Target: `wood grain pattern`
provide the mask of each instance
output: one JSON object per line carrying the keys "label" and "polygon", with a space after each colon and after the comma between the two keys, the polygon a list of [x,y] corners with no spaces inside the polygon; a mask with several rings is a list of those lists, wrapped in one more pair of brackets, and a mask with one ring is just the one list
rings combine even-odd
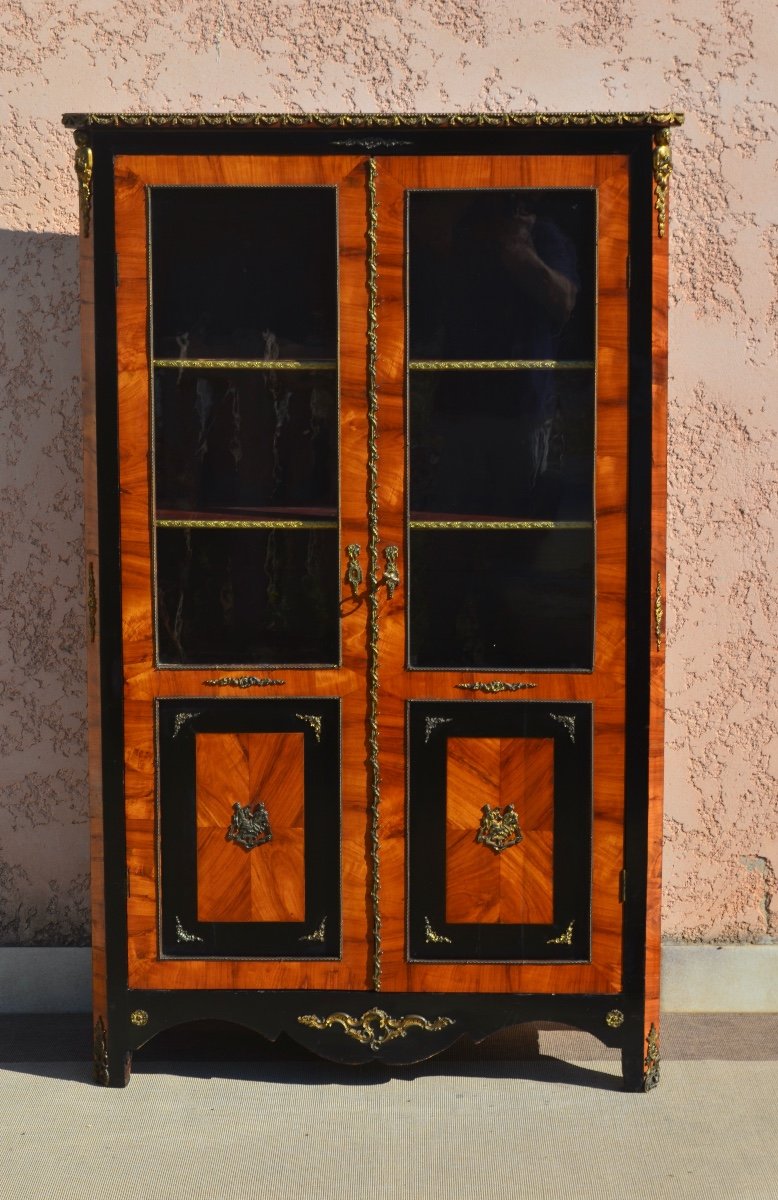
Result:
{"label": "wood grain pattern", "polygon": [[[554,739],[532,738],[448,738],[447,743],[446,834],[446,921],[456,923],[553,923],[553,903]],[[511,804],[518,816],[523,841],[498,853],[476,840],[484,804],[502,811]]]}
{"label": "wood grain pattern", "polygon": [[[95,612],[94,639],[88,621],[86,631],[87,671],[88,784],[89,790],[93,1019],[101,1018],[107,1029],[108,1014],[106,966],[105,876],[103,821],[101,685],[100,678],[100,635],[99,612]],[[99,603],[100,572],[97,470],[96,392],[95,381],[94,276],[93,238],[84,236],[82,231],[80,242],[80,306],[84,487],[84,552],[85,556],[84,595],[88,602],[90,587],[90,565],[95,581],[95,596]]]}
{"label": "wood grain pattern", "polygon": [[661,887],[662,879],[664,756],[665,639],[668,602],[666,582],[667,413],[668,322],[668,235],[660,239],[655,227],[653,237],[652,274],[652,434],[651,584],[655,588],[658,575],[661,580],[664,612],[661,645],[657,648],[655,627],[649,629],[651,666],[650,691],[648,784],[649,796],[647,862],[645,994],[644,1029],[646,1039],[652,1024],[660,1030]]}
{"label": "wood grain pattern", "polygon": [[[261,734],[196,734],[197,912],[199,921],[301,921],[305,920],[304,734],[277,733]],[[235,804],[253,809],[260,803],[265,805],[273,840],[249,850],[227,839]]]}
{"label": "wood grain pattern", "polygon": [[[340,329],[341,469],[340,541],[366,544],[365,481],[366,412],[365,403],[366,286],[364,228],[365,204],[364,160],[356,156],[330,158],[167,156],[116,157],[116,241],[120,264],[117,294],[123,653],[125,677],[125,762],[127,861],[130,879],[128,961],[130,986],[157,988],[365,988],[369,973],[366,906],[367,872],[365,857],[365,644],[363,599],[354,602],[344,583],[341,608],[342,667],[337,670],[287,669],[271,673],[285,681],[276,693],[285,697],[325,695],[342,697],[343,962],[158,961],[158,887],[155,847],[155,804],[153,703],[156,696],[219,698],[205,683],[214,670],[155,670],[152,639],[152,581],[149,479],[149,436],[151,403],[147,354],[148,287],[146,253],[146,188],[164,184],[210,185],[331,184],[338,188]],[[274,688],[258,693],[229,692],[230,697],[272,694]],[[229,676],[247,673],[237,668],[216,673]]]}
{"label": "wood grain pattern", "polygon": [[594,701],[593,923],[591,963],[496,965],[407,964],[405,960],[404,745],[404,704],[410,698],[458,699],[457,684],[492,678],[500,672],[405,671],[405,588],[398,588],[392,601],[381,597],[382,870],[383,877],[384,985],[387,990],[616,992],[621,987],[622,921],[618,882],[623,863],[627,452],[627,309],[626,270],[629,194],[628,161],[620,156],[441,158],[400,158],[379,162],[379,277],[383,296],[379,325],[380,514],[382,542],[400,546],[400,577],[406,581],[403,496],[405,478],[404,343],[404,193],[410,187],[597,187],[598,196],[598,267],[596,523],[597,533],[595,666],[592,675],[512,674],[510,678],[535,683],[531,699]]}

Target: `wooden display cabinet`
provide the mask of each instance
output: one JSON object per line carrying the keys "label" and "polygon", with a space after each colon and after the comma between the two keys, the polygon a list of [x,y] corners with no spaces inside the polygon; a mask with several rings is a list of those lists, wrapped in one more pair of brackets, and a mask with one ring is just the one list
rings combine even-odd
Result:
{"label": "wooden display cabinet", "polygon": [[513,116],[73,116],[81,197],[93,874],[95,1067],[100,1083],[125,1084],[133,1050],[168,1026],[199,1019],[229,1020],[274,1039],[282,1032],[335,1061],[409,1063],[519,1021],[554,1020],[583,1028],[622,1052],[626,1088],[646,1089],[657,1081],[661,829],[668,135],[679,114]]}

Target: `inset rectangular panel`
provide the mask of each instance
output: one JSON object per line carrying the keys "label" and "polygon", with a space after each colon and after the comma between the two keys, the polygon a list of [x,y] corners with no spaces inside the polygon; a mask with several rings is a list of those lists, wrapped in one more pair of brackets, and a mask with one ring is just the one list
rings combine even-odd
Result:
{"label": "inset rectangular panel", "polygon": [[[301,921],[305,920],[304,733],[196,734],[197,882],[197,913],[199,921]],[[267,814],[267,841],[256,847],[242,846],[243,854],[235,854],[235,841],[224,836],[232,831],[236,814],[257,812],[257,805]]]}
{"label": "inset rectangular panel", "polygon": [[512,359],[593,359],[595,336],[596,193],[591,189],[546,189],[484,188],[411,191],[407,192],[409,307],[409,343],[411,359],[507,360]]}
{"label": "inset rectangular panel", "polygon": [[274,370],[270,362],[266,369],[184,369],[175,365],[154,370],[154,441],[156,517],[252,517],[268,519],[290,517],[336,519],[338,496],[337,378],[335,371]]}
{"label": "inset rectangular panel", "polygon": [[339,616],[340,572],[337,527],[268,529],[190,526],[157,529],[157,612],[159,655],[162,665],[336,665],[339,657],[340,620]]}
{"label": "inset rectangular panel", "polygon": [[409,773],[408,778],[408,956],[410,961],[493,962],[589,962],[591,951],[592,810],[592,707],[589,703],[513,701],[424,701],[408,702]]}
{"label": "inset rectangular panel", "polygon": [[293,699],[161,699],[157,701],[158,815],[160,838],[160,957],[288,959],[339,958],[341,939],[340,754],[340,701],[300,697]]}
{"label": "inset rectangular panel", "polygon": [[408,663],[412,669],[433,668],[459,670],[499,669],[575,671],[591,671],[594,633],[594,528],[457,528],[453,523],[437,528],[416,527],[411,521],[409,544]]}
{"label": "inset rectangular panel", "polygon": [[[550,738],[447,738],[446,808],[446,923],[552,924],[553,911],[554,739]],[[519,841],[503,850],[493,849],[478,840],[486,809],[504,811],[509,806],[517,816]]]}
{"label": "inset rectangular panel", "polygon": [[335,359],[337,352],[337,190],[333,186],[209,187],[151,187],[150,191],[151,268],[154,358]]}

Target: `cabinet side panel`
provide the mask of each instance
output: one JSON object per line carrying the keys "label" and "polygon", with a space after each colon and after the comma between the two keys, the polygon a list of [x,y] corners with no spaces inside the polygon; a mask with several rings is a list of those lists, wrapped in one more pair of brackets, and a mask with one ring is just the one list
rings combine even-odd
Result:
{"label": "cabinet side panel", "polygon": [[92,913],[93,1004],[95,1020],[107,1021],[105,947],[104,859],[103,844],[100,647],[98,611],[99,561],[97,482],[93,239],[82,234],[80,244],[80,304],[83,416],[84,500],[84,592],[87,610],[86,640],[87,644],[88,768]]}
{"label": "cabinet side panel", "polygon": [[659,987],[660,975],[662,837],[664,763],[664,696],[665,674],[666,566],[667,412],[667,370],[668,358],[667,315],[668,293],[668,237],[659,238],[656,227],[653,234],[652,285],[652,414],[651,545],[652,585],[654,589],[653,626],[651,630],[651,678],[650,683],[647,866],[645,1033],[647,1038],[652,1025],[659,1029],[660,1011]]}

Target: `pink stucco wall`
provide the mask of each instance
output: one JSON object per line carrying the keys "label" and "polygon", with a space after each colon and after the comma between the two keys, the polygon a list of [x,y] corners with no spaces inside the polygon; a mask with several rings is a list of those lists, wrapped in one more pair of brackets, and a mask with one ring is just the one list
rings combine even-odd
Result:
{"label": "pink stucco wall", "polygon": [[59,126],[62,111],[199,110],[686,110],[687,126],[673,135],[675,167],[671,229],[670,504],[665,932],[674,939],[764,941],[776,939],[778,748],[774,670],[778,592],[775,586],[778,266],[775,179],[778,122],[775,6],[765,0],[459,0],[121,0],[6,0],[0,12],[0,182],[4,196],[0,221],[0,556],[0,944],[78,944],[88,940],[84,700],[84,622],[77,318],[77,207],[71,136]]}

